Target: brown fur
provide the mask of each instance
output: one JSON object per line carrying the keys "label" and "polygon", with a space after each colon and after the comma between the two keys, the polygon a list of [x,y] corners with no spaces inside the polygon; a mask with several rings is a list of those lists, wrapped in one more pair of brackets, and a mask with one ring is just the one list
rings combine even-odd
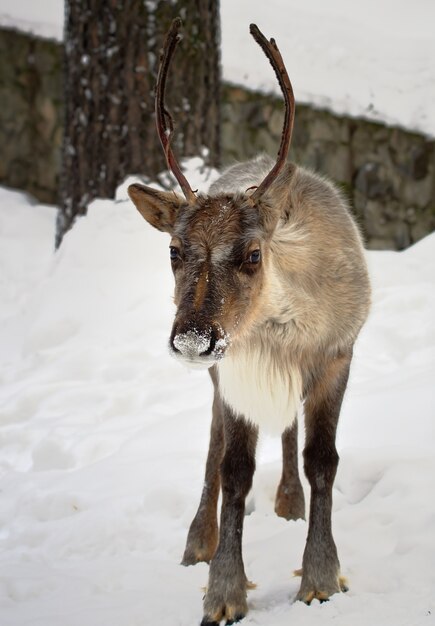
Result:
{"label": "brown fur", "polygon": [[[331,527],[332,488],[338,462],[335,446],[335,435],[341,403],[346,386],[353,344],[368,313],[370,290],[360,235],[343,200],[330,183],[295,165],[287,165],[262,200],[252,207],[247,196],[231,188],[231,193],[218,191],[208,196],[199,196],[195,205],[186,206],[182,199],[159,192],[160,205],[157,211],[154,191],[148,204],[149,188],[135,186],[132,199],[151,224],[169,232],[180,256],[173,264],[177,310],[171,337],[171,347],[176,337],[197,333],[201,342],[228,338],[221,351],[210,363],[215,392],[210,444],[203,491],[198,511],[191,525],[182,562],[187,565],[211,560],[209,585],[204,604],[204,626],[217,623],[222,617],[231,620],[246,613],[246,579],[241,554],[241,542],[227,539],[238,533],[243,523],[244,500],[252,482],[253,465],[256,431],[229,406],[220,388],[219,371],[223,359],[238,359],[240,354],[268,365],[263,383],[272,395],[275,376],[288,377],[288,389],[296,389],[290,377],[300,377],[300,395],[305,401],[306,431],[304,466],[311,488],[309,528],[298,598],[308,603],[314,598],[325,600],[332,594],[345,589]],[[305,517],[305,504],[297,468],[297,427],[290,414],[287,427],[283,434],[283,471],[275,502],[276,513],[288,519]],[[219,541],[216,511],[220,484],[224,493]],[[254,250],[261,250],[261,262],[250,264],[249,259]],[[198,361],[207,355],[210,350],[193,357]]]}
{"label": "brown fur", "polygon": [[[216,626],[222,618],[233,624],[246,614],[248,581],[242,560],[242,536],[246,497],[252,485],[258,427],[272,423],[282,430],[283,470],[275,501],[276,513],[290,520],[305,516],[305,503],[298,472],[296,415],[299,402],[305,401],[306,441],[304,451],[304,467],[311,489],[309,520],[298,599],[309,603],[315,598],[326,600],[334,593],[346,590],[331,529],[332,489],[338,463],[335,437],[342,400],[347,384],[354,343],[367,316],[370,302],[370,290],[361,237],[343,198],[329,182],[302,168],[285,162],[293,124],[294,102],[291,85],[275,42],[267,40],[254,25],[250,29],[275,68],[286,102],[284,131],[276,164],[265,156],[229,168],[211,188],[208,196],[193,194],[170,149],[171,119],[164,107],[164,85],[170,58],[176,45],[179,22],[174,22],[165,49],[157,89],[158,128],[168,161],[187,199],[137,184],[130,186],[129,195],[145,219],[153,226],[172,235],[172,262],[177,310],[170,338],[170,351],[184,362],[209,368],[214,388],[213,418],[204,484],[199,507],[189,531],[182,564],[210,561],[209,581],[204,601],[203,626]],[[219,533],[217,521],[218,492],[223,493]]]}
{"label": "brown fur", "polygon": [[275,512],[279,516],[289,520],[305,519],[305,502],[304,495],[298,471],[298,460],[297,445],[298,429],[297,420],[295,420],[292,426],[286,429],[282,435],[282,456],[285,461],[282,468],[282,476],[277,491],[275,501]]}

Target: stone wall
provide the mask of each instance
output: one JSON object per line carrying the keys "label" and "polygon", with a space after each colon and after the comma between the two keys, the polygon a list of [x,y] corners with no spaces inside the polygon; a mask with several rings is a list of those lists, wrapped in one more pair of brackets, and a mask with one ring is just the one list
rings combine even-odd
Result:
{"label": "stone wall", "polygon": [[[290,158],[334,179],[341,187],[353,206],[370,248],[403,249],[435,229],[435,142],[417,134],[363,120],[341,117],[304,105],[298,105]],[[0,29],[0,183],[28,191],[42,201],[55,203],[58,196],[59,171],[63,113],[62,100],[62,44],[39,39],[7,29]],[[280,98],[255,93],[226,84],[223,89],[222,147],[224,164],[248,158],[262,150],[275,156],[279,145],[282,126],[282,102]]]}
{"label": "stone wall", "polygon": [[[435,229],[435,142],[421,135],[363,120],[337,116],[305,105],[297,105],[294,131],[290,159],[324,174],[335,180],[348,197],[366,237],[368,247],[379,249],[403,249]],[[281,99],[252,93],[237,87],[225,86],[223,102],[222,146],[225,161],[248,158],[262,150],[272,155],[276,155],[282,131],[283,107]]]}
{"label": "stone wall", "polygon": [[26,34],[7,29],[0,29],[0,184],[26,190],[43,202],[56,203],[59,176],[63,118],[62,101],[62,47],[59,43],[35,38]]}

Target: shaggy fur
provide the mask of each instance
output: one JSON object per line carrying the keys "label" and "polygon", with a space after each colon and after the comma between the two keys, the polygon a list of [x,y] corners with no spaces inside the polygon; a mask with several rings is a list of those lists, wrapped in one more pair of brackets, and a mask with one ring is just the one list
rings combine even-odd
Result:
{"label": "shaggy fur", "polygon": [[[198,511],[191,525],[182,564],[210,561],[209,583],[204,601],[203,626],[216,625],[222,618],[231,622],[246,615],[248,585],[242,558],[242,536],[245,499],[252,483],[258,427],[283,432],[283,471],[274,506],[278,514],[291,520],[305,516],[305,504],[297,467],[297,410],[304,401],[306,432],[304,468],[311,487],[309,526],[298,598],[308,603],[314,598],[323,600],[345,588],[331,528],[332,488],[338,462],[335,441],[336,428],[349,373],[353,345],[369,311],[370,290],[361,237],[343,198],[328,181],[294,164],[287,164],[261,198],[253,201],[248,188],[257,187],[274,163],[264,155],[250,162],[233,166],[211,187],[209,196],[199,195],[191,204],[171,193],[157,192],[141,185],[130,186],[129,193],[142,215],[155,227],[171,234],[171,261],[175,279],[175,301],[177,309],[169,344],[174,356],[188,364],[209,368],[215,390],[210,442],[204,486]],[[222,491],[220,536],[217,521],[218,491]]]}

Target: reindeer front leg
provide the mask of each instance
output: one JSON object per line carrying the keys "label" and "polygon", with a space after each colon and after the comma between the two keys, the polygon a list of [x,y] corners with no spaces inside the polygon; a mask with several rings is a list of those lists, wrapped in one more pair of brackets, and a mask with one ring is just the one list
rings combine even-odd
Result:
{"label": "reindeer front leg", "polygon": [[190,526],[183,558],[181,563],[186,566],[195,564],[199,562],[210,562],[216,550],[218,542],[217,504],[220,490],[220,470],[224,449],[224,434],[222,401],[218,393],[215,367],[209,370],[215,389],[212,413],[213,414],[210,435],[210,440],[205,473],[204,483],[199,506],[196,514]]}
{"label": "reindeer front leg", "polygon": [[208,586],[204,601],[204,617],[200,626],[217,626],[222,619],[226,619],[229,625],[245,616],[247,612],[247,592],[248,582],[245,574],[242,556],[242,538],[245,509],[245,499],[251,488],[255,465],[255,452],[258,434],[258,429],[250,424],[242,418],[236,418],[230,409],[224,404],[225,452],[221,467],[222,502],[219,545],[210,565]]}
{"label": "reindeer front leg", "polygon": [[339,459],[335,446],[336,430],[342,401],[348,378],[351,356],[351,350],[348,354],[340,355],[326,364],[308,389],[305,405],[306,435],[306,443],[304,451],[304,468],[311,487],[311,495],[308,536],[303,557],[302,578],[301,585],[297,598],[309,604],[313,599],[326,600],[334,593],[346,590],[344,580],[340,575],[340,566],[331,526],[332,490]]}

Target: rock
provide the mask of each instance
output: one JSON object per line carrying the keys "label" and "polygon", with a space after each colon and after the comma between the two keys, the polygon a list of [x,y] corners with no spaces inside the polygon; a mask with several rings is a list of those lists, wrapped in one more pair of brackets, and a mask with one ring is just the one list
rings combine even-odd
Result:
{"label": "rock", "polygon": [[391,188],[391,184],[385,179],[386,177],[382,170],[381,166],[377,163],[367,162],[358,171],[355,180],[355,187],[364,195],[369,199],[372,199],[386,197],[390,194]]}

